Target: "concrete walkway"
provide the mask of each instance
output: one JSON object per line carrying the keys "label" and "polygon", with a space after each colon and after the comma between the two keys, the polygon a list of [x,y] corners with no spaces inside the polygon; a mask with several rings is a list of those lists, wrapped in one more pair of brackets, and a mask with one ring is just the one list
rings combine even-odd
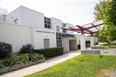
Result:
{"label": "concrete walkway", "polygon": [[70,52],[65,54],[54,58],[46,61],[42,63],[36,65],[30,66],[25,68],[10,72],[4,74],[0,76],[1,77],[20,77],[30,74],[40,71],[44,70],[52,66],[65,61],[76,56],[80,55],[82,53],[79,51],[72,51]]}
{"label": "concrete walkway", "polygon": [[112,48],[114,49],[104,49],[101,53],[101,55],[116,55],[116,48]]}

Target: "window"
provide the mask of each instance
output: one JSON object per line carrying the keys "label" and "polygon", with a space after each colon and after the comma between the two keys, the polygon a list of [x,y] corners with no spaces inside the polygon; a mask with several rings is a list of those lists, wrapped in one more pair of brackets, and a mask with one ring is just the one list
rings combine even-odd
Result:
{"label": "window", "polygon": [[62,39],[61,38],[57,38],[57,47],[62,47]]}
{"label": "window", "polygon": [[49,39],[44,39],[44,48],[49,48]]}
{"label": "window", "polygon": [[16,24],[18,24],[18,19],[15,19],[14,22]]}
{"label": "window", "polygon": [[63,29],[63,33],[66,33],[66,30]]}
{"label": "window", "polygon": [[[64,27],[66,27],[66,24],[64,23],[61,25]],[[63,33],[66,33],[66,30],[63,29]]]}
{"label": "window", "polygon": [[56,26],[56,27],[57,32],[61,31],[60,30],[59,26]]}
{"label": "window", "polygon": [[51,19],[46,17],[44,17],[44,27],[47,28],[51,28]]}

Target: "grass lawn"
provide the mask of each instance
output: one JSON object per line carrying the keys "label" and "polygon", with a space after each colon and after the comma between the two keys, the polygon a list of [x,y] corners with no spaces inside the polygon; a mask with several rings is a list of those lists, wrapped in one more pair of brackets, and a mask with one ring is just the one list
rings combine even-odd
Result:
{"label": "grass lawn", "polygon": [[110,48],[108,45],[109,44],[101,44],[102,47],[103,45],[105,49],[114,48],[116,48],[116,44],[112,43]]}
{"label": "grass lawn", "polygon": [[37,72],[33,74],[25,76],[26,77],[102,77],[104,76],[100,76],[103,75],[103,72],[100,71],[105,70],[116,70],[116,56],[102,56],[104,57],[100,56],[102,57],[98,56],[88,56],[80,55],[82,56],[78,56],[67,61],[60,63],[45,70],[40,72]]}

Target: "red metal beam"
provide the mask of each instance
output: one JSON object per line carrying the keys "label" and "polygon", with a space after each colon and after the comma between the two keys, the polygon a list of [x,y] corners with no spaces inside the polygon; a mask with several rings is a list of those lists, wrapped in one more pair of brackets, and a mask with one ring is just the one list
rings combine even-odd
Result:
{"label": "red metal beam", "polygon": [[85,31],[83,30],[90,32],[90,34],[93,32],[81,26],[77,25],[77,27],[81,29],[81,31]]}
{"label": "red metal beam", "polygon": [[71,27],[67,28],[61,28],[61,29],[73,31],[80,31],[80,29],[76,29]]}
{"label": "red metal beam", "polygon": [[63,28],[61,29],[72,31],[76,31],[74,32],[80,33],[82,31],[78,30],[73,30],[69,28]]}
{"label": "red metal beam", "polygon": [[75,30],[79,30],[81,29],[72,28],[74,27],[69,27],[70,29]]}
{"label": "red metal beam", "polygon": [[78,33],[85,34],[83,33],[87,34],[91,34],[91,32],[90,31],[86,32],[83,31],[85,30],[80,29],[76,29],[71,27],[69,28],[63,28],[61,29],[72,31],[74,31]]}
{"label": "red metal beam", "polygon": [[[79,28],[77,29],[73,27],[65,28],[61,28],[65,30],[74,31],[82,34],[86,33],[87,34],[93,34],[98,32],[99,31],[94,32],[90,30],[87,30],[95,27],[96,28],[98,26],[103,25],[103,23],[101,24],[95,25],[91,23],[92,26],[85,28],[82,26],[76,25],[78,26],[75,26]],[[85,32],[86,31],[88,32]]]}

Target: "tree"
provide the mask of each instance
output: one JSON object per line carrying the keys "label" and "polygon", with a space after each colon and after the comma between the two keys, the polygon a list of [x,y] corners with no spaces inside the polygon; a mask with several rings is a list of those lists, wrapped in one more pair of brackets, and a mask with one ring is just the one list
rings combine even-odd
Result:
{"label": "tree", "polygon": [[105,18],[104,15],[104,9],[106,9],[107,4],[108,6],[108,1],[107,0],[103,0],[101,1],[99,2],[101,3],[96,4],[94,8],[94,12],[95,18],[96,21],[101,20]]}
{"label": "tree", "polygon": [[106,19],[105,17],[105,22],[106,22],[115,26],[116,26],[116,0],[112,0],[107,7],[107,9],[105,9]]}
{"label": "tree", "polygon": [[[113,5],[114,7],[113,2],[114,1],[108,0],[102,0],[102,2],[101,0],[99,4],[96,4],[95,8],[94,6],[95,12],[94,10],[95,19],[98,20],[103,20],[104,24],[104,26],[102,30],[102,31],[99,32],[98,37],[100,40],[101,41],[103,41],[104,43],[104,41],[108,43],[109,45],[110,48],[110,44],[115,38],[116,40],[116,33],[115,35],[116,31],[116,27],[113,22],[115,22],[116,23],[113,19],[112,15],[110,15],[116,11],[116,9],[112,10],[113,7],[114,9]],[[116,17],[113,18],[116,20]],[[114,2],[116,2],[115,0]]]}
{"label": "tree", "polygon": [[116,27],[112,25],[112,27],[108,26],[110,25],[105,25],[105,26],[102,31],[99,32],[99,36],[98,36],[100,41],[105,42],[107,42],[110,48],[110,44],[114,39],[115,41],[116,35],[114,32],[116,32]]}

